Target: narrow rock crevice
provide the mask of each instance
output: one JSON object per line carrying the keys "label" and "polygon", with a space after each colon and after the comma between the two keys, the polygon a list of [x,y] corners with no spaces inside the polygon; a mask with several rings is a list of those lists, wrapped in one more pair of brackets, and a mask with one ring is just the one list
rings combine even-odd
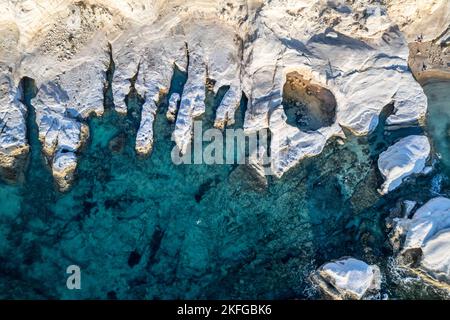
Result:
{"label": "narrow rock crevice", "polygon": [[104,111],[106,112],[111,110],[114,109],[114,101],[112,87],[113,78],[115,70],[115,63],[113,57],[112,50],[112,46],[109,42],[108,46],[110,62],[109,63],[108,69],[106,71],[106,79],[104,89]]}
{"label": "narrow rock crevice", "polygon": [[130,80],[130,89],[128,93],[125,97],[125,104],[127,107],[127,118],[136,132],[139,128],[141,120],[142,108],[143,104],[145,103],[145,99],[139,94],[135,86],[139,74],[140,68],[140,63],[134,76]]}
{"label": "narrow rock crevice", "polygon": [[52,181],[53,179],[48,164],[48,159],[44,156],[43,147],[39,137],[39,127],[36,118],[36,108],[31,104],[31,100],[37,95],[38,90],[34,79],[27,77],[21,79],[19,86],[21,95],[21,102],[26,106],[27,110],[25,122],[26,122],[26,138],[30,148],[25,175],[28,184],[40,184],[44,189],[53,185]]}
{"label": "narrow rock crevice", "polygon": [[[180,106],[182,93],[185,85],[187,81],[188,75],[187,70],[185,71],[181,70],[178,65],[174,62],[172,76],[169,91],[166,97],[169,101],[165,102],[168,106],[166,114],[167,120],[172,123],[176,123],[177,114]],[[189,61],[189,58],[186,59]]]}

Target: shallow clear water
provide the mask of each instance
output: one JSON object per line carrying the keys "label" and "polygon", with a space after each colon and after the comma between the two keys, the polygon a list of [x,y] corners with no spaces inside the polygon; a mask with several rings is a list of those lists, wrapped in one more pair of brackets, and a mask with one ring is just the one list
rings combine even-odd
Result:
{"label": "shallow clear water", "polygon": [[426,85],[424,89],[427,95],[429,100],[432,104],[428,112],[427,124],[428,130],[433,139],[434,146],[439,157],[441,166],[447,175],[449,177],[450,169],[450,82],[437,82]]}
{"label": "shallow clear water", "polygon": [[[391,269],[387,259],[393,254],[388,244],[384,219],[400,199],[427,200],[436,190],[446,195],[449,191],[445,178],[437,184],[435,176],[447,176],[448,163],[440,162],[432,176],[413,179],[401,189],[382,199],[376,191],[382,181],[376,169],[376,157],[394,141],[407,134],[421,132],[420,128],[385,133],[382,124],[372,136],[362,138],[350,137],[343,147],[332,140],[320,156],[304,161],[280,179],[270,179],[267,187],[260,186],[245,167],[232,165],[173,165],[169,155],[174,143],[169,139],[174,127],[165,120],[166,102],[160,106],[155,125],[155,143],[152,155],[146,159],[136,158],[134,151],[134,140],[139,120],[140,101],[130,96],[128,103],[130,111],[128,116],[119,116],[109,109],[103,117],[89,119],[91,138],[80,155],[77,178],[72,189],[63,195],[55,190],[51,176],[42,158],[32,111],[28,120],[32,154],[24,182],[13,186],[0,182],[0,298],[116,298],[123,299],[214,298],[314,298],[319,296],[308,280],[309,273],[326,261],[348,255],[380,265],[385,276],[382,293],[392,298],[439,297],[438,293],[417,284],[412,277],[402,282]],[[442,93],[450,92],[448,83],[427,85],[430,107],[429,130],[437,151],[443,155],[448,152],[446,128],[450,118],[441,116],[450,97],[442,98]],[[80,265],[82,273],[82,290],[66,290],[66,267],[72,264]],[[208,109],[203,119],[203,129],[211,128],[218,99],[209,94],[207,100]],[[171,91],[182,91],[183,78],[180,73],[173,81]],[[239,111],[235,127],[241,127],[245,104],[243,100]]]}

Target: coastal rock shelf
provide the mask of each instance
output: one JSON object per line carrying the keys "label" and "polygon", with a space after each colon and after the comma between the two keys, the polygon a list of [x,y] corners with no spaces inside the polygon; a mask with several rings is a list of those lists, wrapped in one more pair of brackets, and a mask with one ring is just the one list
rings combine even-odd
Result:
{"label": "coastal rock shelf", "polygon": [[[417,274],[426,281],[438,287],[449,289],[450,283],[450,199],[442,197],[438,197],[430,200],[414,212],[412,218],[405,217],[405,218],[396,219],[395,227],[392,233],[392,239],[400,248],[397,259],[400,265]],[[401,241],[399,244],[395,242]]]}
{"label": "coastal rock shelf", "polygon": [[[421,124],[427,109],[426,97],[408,69],[408,43],[401,31],[410,16],[391,17],[402,4],[385,6],[379,3],[363,0],[354,2],[294,1],[279,0],[268,3],[256,1],[154,1],[149,6],[123,0],[109,1],[59,1],[45,0],[38,5],[33,2],[17,3],[8,1],[1,6],[3,21],[1,30],[4,52],[1,56],[3,77],[9,79],[3,87],[2,120],[7,116],[9,125],[3,127],[0,149],[4,171],[15,167],[16,159],[27,153],[24,122],[25,109],[18,100],[20,79],[27,77],[34,79],[38,94],[31,102],[36,110],[40,139],[44,146],[44,153],[61,191],[67,190],[71,182],[81,147],[89,135],[85,123],[90,114],[102,115],[105,87],[112,88],[115,110],[126,114],[129,93],[140,95],[143,102],[135,149],[139,155],[150,155],[154,142],[153,126],[158,107],[168,92],[175,67],[187,74],[187,80],[180,95],[180,105],[168,115],[175,123],[173,138],[181,154],[185,153],[191,141],[193,120],[204,115],[206,82],[213,83],[212,90],[216,93],[222,88],[225,93],[216,110],[214,122],[218,129],[235,123],[235,113],[243,94],[249,99],[243,126],[246,133],[252,133],[268,127],[271,133],[271,172],[279,177],[303,159],[320,154],[328,140],[334,136],[345,138],[343,127],[358,135],[366,135],[374,130],[384,107],[392,103],[395,109],[385,122],[392,128]],[[441,28],[429,36],[443,37]],[[114,75],[107,82],[106,70]],[[307,86],[303,89],[293,88],[301,83]],[[289,110],[290,101],[294,103],[296,110]]]}
{"label": "coastal rock shelf", "polygon": [[378,161],[378,167],[385,181],[381,187],[380,192],[381,194],[385,194],[399,187],[405,178],[414,174],[424,174],[429,172],[432,168],[425,165],[430,156],[430,144],[426,136],[413,135],[403,138],[391,146],[385,151],[380,154]]}
{"label": "coastal rock shelf", "polygon": [[327,263],[320,267],[311,277],[313,283],[317,285],[322,290],[326,296],[336,300],[353,299],[359,300],[368,296],[375,294],[380,290],[381,284],[381,276],[379,267],[375,265],[369,265],[363,261],[350,257],[345,257],[336,261]]}

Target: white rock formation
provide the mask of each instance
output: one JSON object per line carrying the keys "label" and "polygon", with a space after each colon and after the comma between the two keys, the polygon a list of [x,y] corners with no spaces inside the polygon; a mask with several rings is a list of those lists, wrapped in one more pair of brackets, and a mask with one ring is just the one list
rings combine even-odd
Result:
{"label": "white rock formation", "polygon": [[[126,113],[125,97],[134,90],[145,100],[136,141],[136,152],[145,155],[151,152],[153,144],[153,126],[158,104],[168,91],[175,64],[189,75],[180,99],[180,107],[172,117],[176,122],[173,137],[180,151],[185,152],[192,138],[193,121],[204,113],[205,84],[207,79],[214,80],[214,92],[223,87],[229,88],[216,111],[215,127],[222,128],[234,122],[234,115],[243,91],[249,99],[244,126],[245,131],[249,133],[268,128],[271,132],[272,173],[279,177],[304,158],[320,154],[330,137],[337,136],[344,138],[343,126],[358,135],[368,134],[376,127],[381,110],[390,103],[394,103],[394,112],[387,120],[388,126],[395,127],[420,123],[426,112],[426,96],[407,68],[408,49],[406,40],[388,14],[400,8],[404,1],[396,0],[388,6],[372,1],[275,0],[268,2],[253,0],[216,0],[206,1],[158,0],[154,1],[134,0],[88,0],[83,2],[72,0],[17,1],[1,0],[0,13],[8,27],[1,27],[2,41],[7,33],[13,58],[9,59],[15,67],[8,73],[12,81],[6,91],[9,97],[15,97],[19,80],[24,76],[34,78],[39,91],[33,102],[36,109],[38,126],[48,162],[54,169],[55,176],[67,171],[66,182],[71,179],[74,163],[57,160],[61,156],[75,160],[86,134],[82,132],[84,119],[91,113],[102,114],[105,71],[110,63],[109,43],[115,67],[113,93],[116,111]],[[282,102],[285,85],[292,85],[291,94],[294,98],[311,96],[312,109],[326,105],[332,121],[314,130],[302,130],[288,123]],[[23,130],[7,127],[2,134],[0,152],[15,155],[6,141],[17,140],[17,150],[25,145]],[[8,115],[23,126],[24,117],[20,105],[10,107],[2,100],[1,110],[8,109]]]}
{"label": "white rock formation", "polygon": [[450,2],[446,0],[436,0],[432,1],[422,0],[398,0],[396,1],[389,1],[386,3],[389,16],[396,22],[408,41],[410,53],[409,58],[409,66],[415,77],[421,84],[438,79],[450,80],[450,57],[449,53],[450,33]]}
{"label": "white rock formation", "polygon": [[369,265],[362,261],[349,257],[345,257],[335,261],[327,263],[320,267],[312,276],[312,280],[326,295],[338,300],[345,299],[361,299],[365,297],[369,294],[373,294],[380,290],[381,282],[381,276],[379,267],[375,265]]}
{"label": "white rock formation", "polygon": [[[378,3],[371,3],[364,1],[357,1],[352,5],[343,1],[272,1],[269,5],[263,6],[254,23],[254,41],[246,46],[243,84],[244,90],[249,97],[245,127],[248,132],[269,127],[272,133],[272,143],[273,171],[275,175],[280,176],[304,157],[313,156],[321,152],[326,142],[331,136],[342,135],[341,127],[345,127],[359,135],[364,135],[374,130],[378,122],[378,117],[383,108],[390,103],[394,103],[394,114],[387,119],[388,125],[400,126],[419,122],[425,115],[427,103],[421,87],[415,82],[407,66],[408,49],[406,41],[387,15],[384,7]],[[287,75],[292,72],[296,72],[313,85],[320,86],[327,89],[333,94],[336,101],[335,123],[312,132],[304,132],[287,124],[282,105],[282,94]]]}
{"label": "white rock formation", "polygon": [[412,135],[401,139],[385,151],[380,154],[378,161],[378,167],[385,181],[379,190],[381,194],[386,194],[400,186],[405,178],[413,174],[425,173],[426,162],[430,154],[430,144],[426,136]]}
{"label": "white rock formation", "polygon": [[397,219],[394,232],[403,236],[404,240],[400,247],[399,260],[400,264],[409,268],[420,275],[427,281],[440,287],[450,288],[450,199],[442,197],[438,197],[430,200],[416,211],[411,219]]}
{"label": "white rock formation", "polygon": [[417,203],[416,201],[406,200],[404,200],[403,203],[403,217],[408,217],[415,207],[416,207]]}
{"label": "white rock formation", "polygon": [[2,20],[0,23],[0,174],[8,180],[15,180],[18,175],[18,171],[22,169],[21,163],[28,152],[29,148],[26,141],[26,130],[24,118],[26,112],[26,108],[19,100],[19,94],[14,80],[15,62],[19,54],[17,46],[19,39],[19,30],[14,23]]}
{"label": "white rock formation", "polygon": [[167,118],[169,122],[175,122],[178,109],[178,104],[180,100],[180,95],[177,93],[173,93],[170,98],[169,101],[168,109],[166,115]]}
{"label": "white rock formation", "polygon": [[32,103],[35,108],[40,139],[48,162],[62,191],[68,188],[76,162],[76,153],[88,135],[87,126],[81,122],[92,113],[99,115],[103,114],[103,91],[105,79],[105,72],[109,64],[108,42],[106,34],[119,29],[121,15],[97,1],[78,2],[46,0],[38,3],[33,1],[20,2],[2,1],[2,17],[17,27],[19,36],[15,49],[20,52],[12,63],[16,66],[13,76],[13,85],[14,91],[22,77],[27,76],[35,80],[38,92]]}
{"label": "white rock formation", "polygon": [[437,36],[441,34],[449,27],[450,21],[450,2],[447,0],[435,0],[431,1],[425,0],[398,0],[394,1],[386,1],[388,13],[390,17],[400,28],[409,42],[415,41],[418,36],[422,36],[424,41],[434,40]]}

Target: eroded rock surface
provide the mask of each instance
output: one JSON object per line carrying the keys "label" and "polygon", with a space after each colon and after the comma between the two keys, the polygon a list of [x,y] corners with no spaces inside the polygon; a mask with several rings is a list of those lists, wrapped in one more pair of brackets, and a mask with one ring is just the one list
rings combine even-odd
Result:
{"label": "eroded rock surface", "polygon": [[450,39],[450,3],[446,0],[427,1],[407,0],[399,0],[386,2],[388,13],[392,20],[396,22],[408,41],[410,53],[409,58],[409,65],[416,79],[423,84],[434,79],[450,79],[450,55],[449,51]]}
{"label": "eroded rock surface", "polygon": [[378,161],[378,167],[385,181],[379,190],[381,194],[385,194],[399,187],[405,178],[414,174],[425,173],[429,172],[426,166],[426,162],[430,155],[431,146],[426,136],[413,135],[403,138],[391,146],[385,151],[380,154]]}
{"label": "eroded rock surface", "polygon": [[394,1],[386,1],[387,10],[390,17],[399,27],[405,35],[406,39],[410,42],[417,40],[417,37],[421,36],[423,41],[428,41],[433,40],[444,32],[449,27],[450,19],[450,3],[446,0],[435,0],[431,1],[413,0],[398,0]]}
{"label": "eroded rock surface", "polygon": [[336,300],[349,299],[362,299],[367,297],[368,295],[377,293],[380,289],[381,283],[381,276],[379,267],[375,265],[369,265],[363,261],[349,257],[345,257],[335,261],[327,263],[320,267],[312,276],[312,280],[323,292],[326,296]]}
{"label": "eroded rock surface", "polygon": [[424,84],[429,81],[442,79],[446,80],[450,79],[450,26],[443,35],[435,39],[428,41],[416,41],[409,44],[410,52],[409,65],[415,77],[420,83]]}
{"label": "eroded rock surface", "polygon": [[[343,136],[342,126],[361,136],[373,131],[377,124],[380,111],[389,103],[394,102],[394,113],[386,120],[389,126],[401,126],[419,122],[425,116],[426,106],[426,99],[421,88],[414,80],[407,66],[408,51],[406,42],[402,34],[389,18],[384,7],[378,3],[359,1],[352,4],[342,1],[337,1],[332,3],[303,1],[288,2],[284,1],[274,1],[269,5],[263,7],[257,18],[261,21],[262,26],[255,30],[254,40],[244,51],[248,62],[245,67],[244,90],[250,98],[246,120],[244,127],[249,132],[269,127],[272,134],[271,154],[273,158],[272,169],[275,176],[280,176],[303,158],[319,154],[331,136]],[[282,104],[282,91],[287,73],[296,72],[305,79],[331,92],[337,102],[335,123],[312,132],[305,132],[287,123]]]}
{"label": "eroded rock surface", "polygon": [[25,159],[29,149],[26,139],[26,133],[25,120],[26,108],[20,101],[20,94],[14,81],[15,62],[19,54],[17,46],[20,34],[17,26],[14,22],[8,21],[2,21],[0,24],[0,175],[9,180],[14,181],[19,177],[24,164]]}
{"label": "eroded rock surface", "polygon": [[[2,34],[9,34],[16,52],[11,62],[17,67],[9,72],[12,81],[6,90],[9,96],[15,98],[20,78],[27,76],[35,80],[38,92],[32,102],[36,110],[40,139],[44,146],[44,152],[61,190],[66,190],[70,185],[76,165],[77,154],[88,136],[85,121],[90,114],[102,115],[106,70],[114,63],[115,69],[112,88],[116,112],[127,112],[126,98],[130,91],[138,94],[143,100],[141,119],[136,139],[136,153],[150,155],[153,145],[153,126],[158,106],[168,91],[175,67],[187,73],[187,81],[181,94],[179,107],[173,98],[168,116],[175,124],[173,138],[181,153],[185,153],[191,141],[193,121],[204,114],[206,82],[214,83],[213,91],[228,88],[215,113],[215,127],[222,128],[233,123],[243,91],[249,99],[244,124],[244,131],[251,134],[267,127],[271,133],[271,173],[279,177],[303,159],[321,153],[328,140],[335,135],[344,138],[343,127],[358,135],[369,134],[377,126],[379,114],[386,105],[393,103],[394,110],[387,120],[387,126],[394,128],[421,123],[426,112],[427,104],[423,91],[408,69],[408,43],[390,14],[396,7],[366,0],[354,1],[296,1],[278,0],[269,2],[240,0],[232,1],[189,1],[171,0],[148,3],[139,1],[60,1],[46,0],[38,5],[31,1],[18,3],[7,1],[2,8],[5,19],[12,27],[2,27]],[[307,123],[300,125],[290,122],[283,101],[291,100],[299,103],[299,115]],[[6,126],[3,134],[18,140],[15,153],[6,153],[13,156],[26,146],[23,131]],[[10,116],[23,125],[23,113],[19,105],[7,109]],[[293,79],[301,80],[305,87],[290,85]],[[13,150],[2,139],[1,150]]]}
{"label": "eroded rock surface", "polygon": [[407,268],[413,272],[418,274],[426,281],[439,287],[450,288],[450,199],[442,197],[438,197],[428,201],[416,211],[411,219],[405,218],[397,219],[395,226],[391,234],[391,240],[395,246],[399,248],[397,259],[400,265]]}

